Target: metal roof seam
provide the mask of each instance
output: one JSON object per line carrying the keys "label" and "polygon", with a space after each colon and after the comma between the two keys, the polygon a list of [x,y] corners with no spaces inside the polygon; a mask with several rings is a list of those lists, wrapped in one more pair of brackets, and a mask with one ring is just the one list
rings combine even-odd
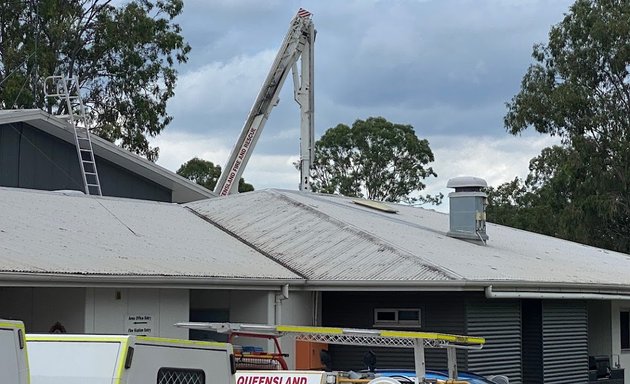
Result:
{"label": "metal roof seam", "polygon": [[184,206],[184,208],[192,213],[201,219],[207,222],[251,248],[271,260],[304,279],[308,279],[304,275],[290,266],[279,260],[260,248],[226,228],[220,224],[212,220],[208,217],[202,214],[197,212],[189,206]]}
{"label": "metal roof seam", "polygon": [[[400,247],[395,245],[388,241],[368,231],[337,219],[293,199],[285,194],[275,190],[271,190],[271,192],[296,206],[317,214],[315,215],[337,225],[342,228],[347,229],[353,232],[358,236],[365,238],[373,243],[377,245],[383,245],[396,254],[416,264],[420,263],[424,267],[432,269],[443,274],[448,278],[456,280],[460,280],[465,279],[461,275],[439,265],[435,264]],[[350,209],[354,207],[345,207],[343,204],[335,203],[343,207]],[[315,195],[314,199],[319,199]]]}
{"label": "metal roof seam", "polygon": [[[240,234],[258,247],[273,255],[275,259],[292,266],[310,279],[319,279],[325,276],[335,279],[350,278],[360,270],[364,279],[382,279],[386,275],[398,275],[402,279],[405,271],[415,270],[413,279],[422,279],[455,280],[450,276],[438,269],[402,254],[389,244],[369,239],[369,235],[353,228],[338,220],[331,220],[330,215],[306,210],[292,201],[274,191],[263,190],[251,193],[237,195],[233,197],[189,204],[190,207],[218,222],[231,231]],[[361,262],[370,256],[364,254],[357,265],[353,267],[348,265],[347,257],[341,253],[337,259],[335,252],[327,254],[326,250],[346,251],[335,246],[329,247],[328,240],[348,242],[350,256],[357,252],[356,245],[361,242],[373,257],[377,251],[389,256],[389,260],[394,264],[384,264],[386,258],[380,262],[368,264],[373,267],[368,271],[360,266]],[[290,226],[282,225],[278,226],[278,221],[286,221],[289,216],[295,217]],[[319,230],[328,235],[320,242],[313,234]],[[253,206],[257,207],[253,213],[249,211]],[[329,228],[321,228],[322,224],[327,224]],[[260,217],[268,218],[259,222]],[[278,229],[270,229],[269,225]]]}

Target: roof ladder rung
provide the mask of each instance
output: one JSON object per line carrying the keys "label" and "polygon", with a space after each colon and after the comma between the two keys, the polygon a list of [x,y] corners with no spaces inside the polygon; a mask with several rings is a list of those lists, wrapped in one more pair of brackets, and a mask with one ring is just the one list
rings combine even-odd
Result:
{"label": "roof ladder rung", "polygon": [[[85,108],[81,96],[78,76],[68,77],[64,75],[59,75],[55,76],[50,76],[45,79],[45,87],[46,96],[65,100],[70,119],[73,129],[76,147],[85,193],[89,195],[91,194],[102,195],[99,178],[91,141],[89,128],[85,125],[87,121],[85,114]],[[47,89],[57,90],[55,94],[46,92]],[[84,153],[88,154],[89,159],[84,159]],[[91,169],[86,170],[86,163]],[[78,122],[84,125],[79,126]],[[90,179],[88,182],[88,175]]]}

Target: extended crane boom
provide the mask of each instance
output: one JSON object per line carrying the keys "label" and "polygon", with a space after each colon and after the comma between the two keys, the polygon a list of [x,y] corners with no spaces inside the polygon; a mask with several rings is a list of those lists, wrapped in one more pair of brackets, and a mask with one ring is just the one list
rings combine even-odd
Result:
{"label": "extended crane boom", "polygon": [[[245,123],[214,190],[221,197],[238,191],[238,184],[253,149],[258,140],[271,111],[278,102],[279,93],[290,70],[293,69],[294,91],[296,100],[300,106],[301,116],[300,171],[300,190],[310,190],[310,170],[313,157],[314,129],[313,112],[314,108],[313,87],[313,49],[315,34],[310,12],[301,8],[291,22],[289,29]],[[301,73],[298,75],[297,61],[301,58]]]}

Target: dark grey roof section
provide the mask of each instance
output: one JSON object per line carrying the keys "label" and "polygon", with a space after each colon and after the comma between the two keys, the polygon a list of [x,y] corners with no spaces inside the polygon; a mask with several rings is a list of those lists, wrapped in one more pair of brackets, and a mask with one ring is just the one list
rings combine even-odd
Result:
{"label": "dark grey roof section", "polygon": [[[182,203],[215,197],[216,194],[181,176],[126,150],[121,148],[110,142],[93,135],[92,139],[95,155],[111,162],[171,190],[173,202]],[[37,109],[28,110],[0,110],[0,124],[7,124],[19,122],[24,122],[53,136],[74,144],[74,138],[71,126],[64,120]]]}
{"label": "dark grey roof section", "polygon": [[207,218],[212,222],[263,250],[275,260],[311,280],[356,281],[440,281],[458,279],[459,276],[425,259],[420,255],[398,246],[385,238],[377,236],[345,221],[334,218],[313,206],[313,198],[308,202],[297,201],[291,194],[270,190],[233,195],[229,197],[190,203],[186,205]]}

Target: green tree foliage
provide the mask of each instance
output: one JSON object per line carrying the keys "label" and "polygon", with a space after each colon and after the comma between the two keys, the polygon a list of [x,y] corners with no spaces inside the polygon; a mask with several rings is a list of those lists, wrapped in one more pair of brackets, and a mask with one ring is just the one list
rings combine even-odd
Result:
{"label": "green tree foliage", "polygon": [[[221,167],[218,165],[215,166],[212,162],[194,157],[194,158],[181,165],[176,173],[195,182],[200,185],[201,185],[210,190],[214,190],[217,182],[221,174]],[[244,178],[241,177],[239,181],[238,192],[247,192],[254,191],[253,185],[245,182]]]}
{"label": "green tree foliage", "polygon": [[[561,23],[551,28],[548,45],[535,45],[533,55],[535,61],[523,78],[520,91],[507,105],[508,111],[504,119],[507,130],[516,135],[531,127],[539,132],[561,137],[562,145],[546,149],[530,162],[530,174],[521,186],[508,183],[491,192],[498,194],[489,212],[489,220],[511,222],[520,227],[562,237],[579,242],[626,252],[630,251],[630,80],[630,2],[611,0],[577,0]],[[509,219],[500,213],[503,209],[516,210],[518,218]],[[511,193],[516,193],[519,199],[505,203]]]}
{"label": "green tree foliage", "polygon": [[173,119],[166,112],[166,103],[173,96],[177,75],[174,65],[186,62],[190,46],[182,39],[180,26],[173,21],[182,12],[183,0],[134,0],[114,3],[110,0],[5,0],[0,3],[0,108],[41,108],[55,114],[67,114],[65,105],[44,100],[44,78],[53,75],[78,76],[84,101],[87,107],[93,132],[155,162],[159,149],[150,147],[147,138],[157,136]]}
{"label": "green tree foliage", "polygon": [[315,146],[315,155],[313,181],[313,190],[325,193],[337,193],[347,196],[366,197],[374,200],[396,202],[402,201],[423,203],[427,202],[440,203],[441,196],[410,197],[410,193],[420,191],[425,188],[424,179],[430,176],[437,176],[433,169],[426,166],[435,159],[426,139],[420,140],[416,135],[412,126],[392,123],[381,117],[371,117],[366,120],[356,120],[351,127],[341,124],[327,130]]}

